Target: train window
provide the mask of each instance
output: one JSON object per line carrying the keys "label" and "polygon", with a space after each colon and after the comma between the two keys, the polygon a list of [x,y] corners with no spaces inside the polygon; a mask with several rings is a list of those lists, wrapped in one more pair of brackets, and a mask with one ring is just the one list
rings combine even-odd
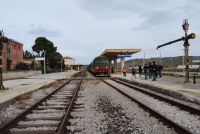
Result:
{"label": "train window", "polygon": [[95,60],[95,63],[101,63],[101,60]]}
{"label": "train window", "polygon": [[108,60],[103,60],[103,63],[108,63]]}

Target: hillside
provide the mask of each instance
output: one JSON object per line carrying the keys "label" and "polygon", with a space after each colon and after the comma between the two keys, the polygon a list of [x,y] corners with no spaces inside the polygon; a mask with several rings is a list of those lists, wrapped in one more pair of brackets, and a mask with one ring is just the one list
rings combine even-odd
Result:
{"label": "hillside", "polygon": [[[178,65],[182,65],[183,63],[183,56],[179,56],[175,57],[163,57],[160,59],[160,57],[156,58],[145,59],[145,63],[153,62],[154,61],[158,63],[160,63],[160,61],[161,59],[161,65],[164,67],[176,68]],[[125,61],[125,64],[126,68],[127,66],[129,67],[133,65],[135,66],[139,66],[139,65],[143,66],[143,59],[133,59]],[[200,60],[200,56],[189,56],[189,64],[192,65],[197,65],[200,63],[192,63],[192,60]],[[119,67],[122,65],[118,62],[117,65]]]}

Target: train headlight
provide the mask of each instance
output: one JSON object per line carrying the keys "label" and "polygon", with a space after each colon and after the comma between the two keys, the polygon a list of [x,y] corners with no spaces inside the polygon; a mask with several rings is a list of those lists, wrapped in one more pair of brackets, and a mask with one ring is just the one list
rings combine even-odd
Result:
{"label": "train headlight", "polygon": [[96,68],[98,68],[97,66]]}
{"label": "train headlight", "polygon": [[107,69],[107,66],[106,67]]}

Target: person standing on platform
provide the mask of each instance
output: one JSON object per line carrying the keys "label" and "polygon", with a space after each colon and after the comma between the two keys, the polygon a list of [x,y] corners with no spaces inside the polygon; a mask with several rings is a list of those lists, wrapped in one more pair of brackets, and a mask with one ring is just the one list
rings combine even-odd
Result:
{"label": "person standing on platform", "polygon": [[142,69],[141,64],[139,67],[139,74],[141,78]]}
{"label": "person standing on platform", "polygon": [[152,78],[152,68],[151,61],[148,66],[149,72],[149,78]]}
{"label": "person standing on platform", "polygon": [[[158,76],[158,71],[156,71],[156,77],[158,77],[157,74]],[[156,67],[158,67],[158,65],[159,64],[155,63]]]}
{"label": "person standing on platform", "polygon": [[114,67],[112,65],[111,70],[111,72],[114,73]]}
{"label": "person standing on platform", "polygon": [[136,73],[135,75],[136,71],[136,70],[134,66],[132,68],[132,76],[135,76],[136,78]]}
{"label": "person standing on platform", "polygon": [[158,68],[158,74],[161,79],[162,77],[162,73],[161,72],[163,69],[162,65],[158,64],[157,70]]}
{"label": "person standing on platform", "polygon": [[153,76],[153,80],[151,81],[156,81],[156,78],[157,66],[155,63],[155,61],[153,61],[152,70]]}
{"label": "person standing on platform", "polygon": [[124,77],[126,77],[126,69],[127,68],[123,67],[122,72]]}
{"label": "person standing on platform", "polygon": [[148,67],[146,63],[144,67],[143,67],[145,78],[146,79],[147,79],[147,75]]}

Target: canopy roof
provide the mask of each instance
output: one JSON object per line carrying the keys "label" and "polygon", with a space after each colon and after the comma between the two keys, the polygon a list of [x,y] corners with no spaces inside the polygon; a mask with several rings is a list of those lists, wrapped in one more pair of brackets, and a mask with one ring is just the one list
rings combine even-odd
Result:
{"label": "canopy roof", "polygon": [[105,56],[109,58],[117,58],[117,55],[120,54],[133,54],[141,51],[141,49],[106,49],[101,55],[101,56]]}

